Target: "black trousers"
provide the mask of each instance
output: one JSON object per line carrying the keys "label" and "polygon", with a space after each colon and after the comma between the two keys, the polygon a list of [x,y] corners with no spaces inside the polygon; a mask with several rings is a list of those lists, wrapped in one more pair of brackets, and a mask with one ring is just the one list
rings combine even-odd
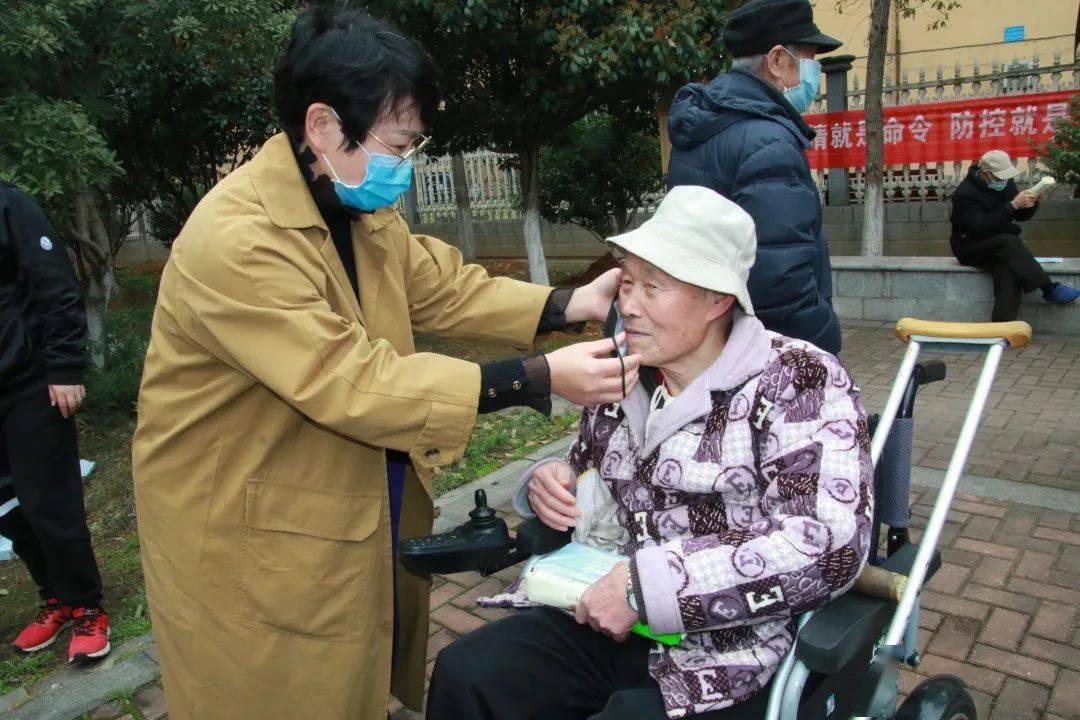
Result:
{"label": "black trousers", "polygon": [[[647,661],[651,642],[634,634],[622,645],[557,611],[548,609],[535,609],[508,616],[458,639],[441,652],[435,664],[428,695],[427,720],[667,720],[659,687],[648,673]],[[763,691],[747,702],[761,707],[750,716],[763,717],[768,693]],[[691,716],[694,720],[721,720],[727,711],[723,710]]]}
{"label": "black trousers", "polygon": [[1031,292],[1053,282],[1018,236],[1007,233],[1002,233],[980,241],[966,241],[955,244],[953,248],[955,256],[962,264],[987,270],[993,277],[995,299],[991,319],[995,322],[1013,321],[1018,318],[1021,297],[1023,293]]}
{"label": "black trousers", "polygon": [[0,476],[10,474],[12,486],[0,490],[0,505],[14,495],[20,506],[0,518],[0,533],[11,540],[14,551],[23,560],[43,599],[55,597],[63,604],[78,606],[100,606],[102,593],[101,581],[86,522],[75,422],[73,418],[64,419],[57,408],[50,405],[47,387],[43,384],[14,396],[0,398]]}

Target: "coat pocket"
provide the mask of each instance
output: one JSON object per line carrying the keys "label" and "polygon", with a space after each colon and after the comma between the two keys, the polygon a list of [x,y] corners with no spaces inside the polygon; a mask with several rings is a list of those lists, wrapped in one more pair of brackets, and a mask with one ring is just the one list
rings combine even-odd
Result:
{"label": "coat pocket", "polygon": [[[242,552],[239,608],[243,621],[302,635],[346,641],[371,638],[376,634],[383,599],[389,602],[389,580],[383,583],[384,569],[389,569],[389,543],[378,530],[382,512],[382,497],[367,495],[345,495],[249,480],[246,487],[244,536]],[[385,585],[387,598],[378,597]]]}

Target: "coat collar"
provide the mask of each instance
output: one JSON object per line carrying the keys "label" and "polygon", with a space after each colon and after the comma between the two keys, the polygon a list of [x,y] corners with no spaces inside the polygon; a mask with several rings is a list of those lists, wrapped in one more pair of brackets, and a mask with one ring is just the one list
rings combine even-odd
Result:
{"label": "coat collar", "polygon": [[[253,185],[272,223],[283,229],[300,229],[317,228],[329,233],[326,222],[319,211],[298,165],[287,135],[282,132],[269,138],[251,162]],[[380,231],[393,220],[396,214],[392,208],[383,208],[373,213],[360,215],[360,221],[368,232]]]}
{"label": "coat collar", "polygon": [[735,390],[762,373],[767,365],[771,351],[771,342],[768,332],[756,317],[747,315],[735,308],[732,329],[727,342],[717,359],[681,393],[670,401],[645,435],[645,422],[648,416],[650,399],[646,390],[639,383],[622,404],[625,416],[635,436],[644,439],[641,455],[646,456],[667,439],[688,423],[710,414],[713,406],[712,392]]}
{"label": "coat collar", "polygon": [[[323,234],[317,247],[340,290],[348,299],[349,305],[358,319],[364,323],[364,317],[359,300],[354,293],[332,239],[326,221],[320,212],[303,176],[288,138],[284,133],[279,133],[266,142],[251,162],[252,182],[270,221],[282,229],[317,229]],[[363,213],[353,222],[352,242],[364,288],[372,286],[369,294],[372,313],[388,240],[380,231],[392,224],[397,215],[393,208],[384,208],[372,213]]]}

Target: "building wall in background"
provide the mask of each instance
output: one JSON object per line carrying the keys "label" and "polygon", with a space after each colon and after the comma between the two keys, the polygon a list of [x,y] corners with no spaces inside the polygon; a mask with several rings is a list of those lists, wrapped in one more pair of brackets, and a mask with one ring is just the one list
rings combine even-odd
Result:
{"label": "building wall in background", "polygon": [[[1042,66],[1050,65],[1057,51],[1064,62],[1069,63],[1076,50],[1076,29],[1080,10],[1079,0],[963,0],[961,7],[952,11],[945,26],[935,30],[927,29],[937,16],[932,10],[921,7],[913,18],[901,18],[896,32],[895,15],[891,18],[886,73],[887,82],[896,83],[898,66],[900,79],[906,71],[913,82],[922,68],[926,71],[928,79],[933,77],[939,64],[944,68],[946,77],[951,77],[958,62],[964,75],[971,74],[976,58],[982,72],[989,73],[995,60],[1003,64],[1039,54]],[[815,21],[824,32],[841,40],[846,44],[837,52],[856,56],[851,74],[859,77],[859,87],[865,87],[870,0],[841,0],[842,11],[837,9],[838,0],[815,0]],[[1005,28],[1023,25],[1025,39],[1018,42],[1004,42]],[[896,36],[899,35],[900,56],[896,56]]]}

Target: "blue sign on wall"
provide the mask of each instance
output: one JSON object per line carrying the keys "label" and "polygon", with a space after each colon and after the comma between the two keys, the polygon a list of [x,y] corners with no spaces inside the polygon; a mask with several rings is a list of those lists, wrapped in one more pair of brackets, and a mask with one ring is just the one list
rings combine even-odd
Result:
{"label": "blue sign on wall", "polygon": [[1004,43],[1023,41],[1025,36],[1025,26],[1021,25],[1017,25],[1015,26],[1009,26],[1004,28]]}

